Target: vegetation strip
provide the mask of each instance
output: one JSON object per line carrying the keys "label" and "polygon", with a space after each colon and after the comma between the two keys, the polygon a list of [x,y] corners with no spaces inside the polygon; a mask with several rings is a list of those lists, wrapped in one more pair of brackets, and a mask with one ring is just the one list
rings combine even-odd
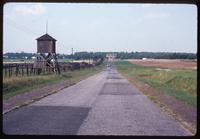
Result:
{"label": "vegetation strip", "polygon": [[[122,75],[125,77],[132,83],[141,91],[149,98],[158,106],[160,107],[162,111],[166,113],[170,116],[172,117],[179,122],[181,126],[188,130],[193,134],[197,133],[196,132],[196,122],[192,122],[189,120],[184,118],[182,114],[179,110],[180,106],[179,105],[176,109],[173,104],[171,107],[168,103],[165,102],[169,100],[167,98],[166,100],[166,95],[162,96],[160,96],[156,90],[150,86],[140,81],[133,78],[127,77],[126,75]],[[183,102],[181,107],[185,107],[184,103]],[[173,98],[169,96],[171,100]],[[186,115],[191,113],[185,113]],[[197,113],[195,112],[197,111],[193,112],[193,113]],[[176,101],[178,101],[177,99]]]}
{"label": "vegetation strip", "polygon": [[[104,66],[103,64],[101,65],[90,69],[86,69],[78,71],[74,71],[74,72],[70,78],[71,79],[65,80],[61,79],[61,80],[52,83],[52,82],[48,84],[48,82],[44,84],[43,83],[43,87],[39,86],[38,87],[33,89],[31,88],[32,91],[24,92],[23,91],[19,93],[19,91],[12,96],[6,99],[4,97],[3,104],[3,114],[4,114],[10,111],[25,105],[27,105],[37,100],[47,96],[48,95],[58,92],[60,90],[70,86],[84,79],[97,73],[101,71]],[[67,74],[66,72],[65,76]],[[5,93],[4,91],[3,93]]]}
{"label": "vegetation strip", "polygon": [[[113,52],[118,55],[117,56],[116,58],[121,59],[137,59],[146,58],[163,59],[195,59],[197,58],[197,54],[195,53],[185,53],[167,52]],[[111,53],[109,52],[75,52],[72,56],[72,54],[69,55],[65,54],[61,54],[57,53],[57,58],[58,56],[59,61],[70,61],[72,58],[76,60],[84,59],[88,59],[103,58],[105,57],[107,53]],[[19,53],[7,53],[3,54],[4,61],[7,62],[14,61],[18,61],[21,59],[22,61],[26,60],[27,61],[33,61],[36,56],[36,54],[34,53],[30,53],[23,52]]]}
{"label": "vegetation strip", "polygon": [[[131,74],[136,66],[137,66],[138,70],[142,70],[141,72],[142,72],[149,75],[148,72],[144,72],[142,69],[143,67],[144,66],[131,65],[133,64],[126,62],[128,61],[117,61],[119,62],[115,62],[119,72],[132,83],[140,90],[155,103],[161,108],[161,110],[165,112],[169,115],[176,119],[183,127],[187,129],[194,134],[196,133],[196,111],[195,106],[184,102],[183,101],[178,99],[172,95],[170,96],[169,94],[165,93],[164,93],[160,90],[159,90],[150,84],[149,84],[143,80],[138,79],[136,75],[137,75],[137,73],[133,74]],[[181,111],[180,108],[183,108]],[[135,72],[137,72],[137,71],[133,71]],[[150,67],[145,67],[148,68]]]}
{"label": "vegetation strip", "polygon": [[169,71],[161,70],[157,70],[157,68],[155,67],[139,66],[141,65],[132,64],[127,61],[119,61],[115,63],[121,73],[125,74],[131,77],[135,77],[136,79],[141,81],[155,88],[164,94],[172,96],[179,100],[183,101],[183,102],[193,106],[196,107],[197,103],[196,99],[197,93],[197,71],[195,70],[188,70],[172,69]]}
{"label": "vegetation strip", "polygon": [[[72,84],[68,84],[64,85],[60,83],[57,83],[58,87],[51,91],[48,89],[45,88],[49,88],[48,87],[44,87],[40,89],[35,90],[22,94],[12,97],[9,99],[4,101],[4,105],[3,114],[4,114],[10,111],[18,108],[22,106],[25,106],[35,101],[52,94],[58,92],[58,91],[63,89],[71,85],[74,85]],[[36,92],[41,92],[42,89],[42,93],[38,93]],[[45,89],[47,90],[45,91],[44,91]],[[31,96],[29,95],[32,94]]]}

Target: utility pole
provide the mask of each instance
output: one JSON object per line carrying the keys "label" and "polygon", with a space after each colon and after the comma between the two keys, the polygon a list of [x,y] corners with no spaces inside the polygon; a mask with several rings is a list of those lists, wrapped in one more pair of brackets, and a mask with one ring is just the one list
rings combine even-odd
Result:
{"label": "utility pole", "polygon": [[89,65],[90,63],[90,51],[89,53]]}
{"label": "utility pole", "polygon": [[72,63],[73,61],[73,47],[72,49]]}
{"label": "utility pole", "polygon": [[48,32],[48,19],[46,22],[46,35]]}

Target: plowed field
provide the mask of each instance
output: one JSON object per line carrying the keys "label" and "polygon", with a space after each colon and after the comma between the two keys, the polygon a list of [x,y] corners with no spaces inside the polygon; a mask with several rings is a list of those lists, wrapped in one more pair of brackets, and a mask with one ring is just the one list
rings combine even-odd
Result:
{"label": "plowed field", "polygon": [[197,67],[197,63],[196,61],[182,60],[177,60],[161,59],[151,59],[141,60],[135,59],[133,60],[129,60],[131,63],[145,66],[149,66],[158,67],[165,68],[180,69],[196,69]]}

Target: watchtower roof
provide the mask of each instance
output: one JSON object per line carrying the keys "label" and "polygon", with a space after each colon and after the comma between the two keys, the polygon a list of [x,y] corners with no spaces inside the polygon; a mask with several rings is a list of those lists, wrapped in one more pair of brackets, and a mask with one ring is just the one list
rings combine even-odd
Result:
{"label": "watchtower roof", "polygon": [[46,34],[42,36],[36,39],[36,40],[43,41],[56,41],[56,39],[55,39],[49,35],[47,34]]}

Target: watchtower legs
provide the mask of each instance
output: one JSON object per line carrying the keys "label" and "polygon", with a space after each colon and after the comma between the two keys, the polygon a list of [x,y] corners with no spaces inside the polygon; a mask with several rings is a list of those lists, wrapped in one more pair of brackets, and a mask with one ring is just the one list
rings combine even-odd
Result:
{"label": "watchtower legs", "polygon": [[37,58],[35,62],[34,63],[34,68],[39,69],[43,71],[48,71],[49,69],[53,71],[54,72],[58,72],[59,75],[60,73],[59,66],[57,60],[56,53],[50,53],[46,54],[42,53],[38,53],[37,56]]}

